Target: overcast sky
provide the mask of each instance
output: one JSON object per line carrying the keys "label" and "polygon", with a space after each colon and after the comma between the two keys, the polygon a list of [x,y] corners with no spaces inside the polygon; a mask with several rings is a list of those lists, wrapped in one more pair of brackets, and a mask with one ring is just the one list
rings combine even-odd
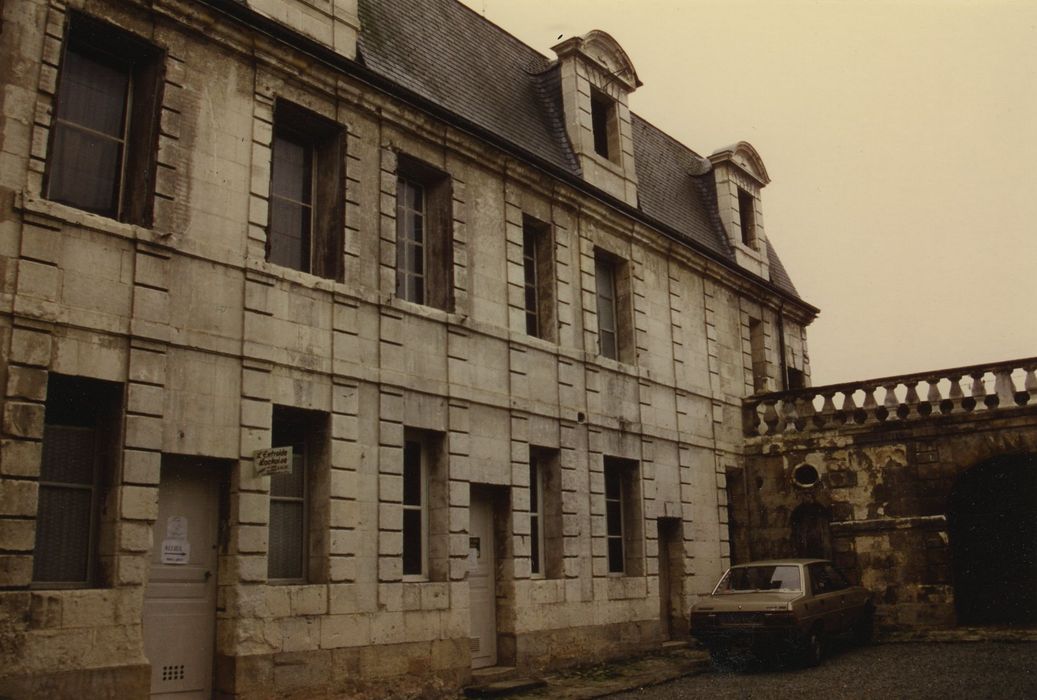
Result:
{"label": "overcast sky", "polygon": [[822,309],[808,333],[814,385],[1033,356],[1037,355],[1037,39],[1037,0],[820,1],[814,0],[465,0],[466,4],[546,55],[558,40],[599,28],[611,34],[627,52],[644,85],[631,96],[631,109],[703,155],[738,140],[747,140],[761,153],[773,182],[762,192],[766,233],[780,254],[803,298]]}

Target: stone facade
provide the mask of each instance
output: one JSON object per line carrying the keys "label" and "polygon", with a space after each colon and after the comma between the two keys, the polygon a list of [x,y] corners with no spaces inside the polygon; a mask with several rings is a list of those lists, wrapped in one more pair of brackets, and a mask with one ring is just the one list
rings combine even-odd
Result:
{"label": "stone facade", "polygon": [[[728,560],[726,474],[742,464],[742,402],[761,370],[774,389],[786,364],[808,374],[804,329],[817,311],[755,272],[670,234],[628,206],[597,195],[593,185],[545,171],[540,162],[451,120],[449,112],[395,92],[354,63],[363,14],[350,2],[218,2],[71,0],[6,0],[0,37],[0,377],[3,381],[0,483],[0,694],[13,697],[144,697],[156,675],[145,649],[147,592],[158,549],[171,533],[158,514],[170,459],[187,457],[206,467],[220,493],[216,586],[213,688],[224,697],[280,697],[324,688],[377,694],[380,683],[404,689],[454,688],[470,677],[469,508],[474,488],[493,497],[497,664],[539,668],[617,656],[679,634],[690,599],[710,587]],[[70,13],[80,13],[140,38],[162,51],[151,220],[106,216],[52,200],[55,106]],[[314,275],[268,261],[272,157],[279,103],[296,104],[342,135],[341,248],[330,252],[338,275]],[[88,580],[77,588],[40,583],[41,465],[50,416],[59,411],[56,395],[96,424],[101,446]],[[300,583],[270,582],[271,476],[257,476],[253,454],[274,444],[274,411],[291,409],[322,426],[309,491],[306,575]],[[446,304],[405,302],[397,293],[398,172],[413,159],[448,178]],[[427,571],[417,578],[404,572],[405,450],[412,434],[440,446],[427,488]],[[550,226],[552,326],[543,339],[527,335],[523,290],[524,216]],[[545,483],[558,513],[544,515],[544,544],[555,565],[531,572],[530,448],[552,454],[558,469]],[[608,459],[632,466],[632,507],[625,506],[627,568],[611,572],[605,497]],[[599,355],[596,255],[616,262],[623,353],[616,361]],[[660,561],[666,565],[669,596],[660,615]],[[678,538],[661,554],[658,535],[664,525]],[[620,182],[621,202],[638,183],[632,170]],[[632,157],[628,122],[623,122],[624,158]]]}
{"label": "stone facade", "polygon": [[733,558],[739,561],[796,555],[829,557],[875,594],[878,626],[890,632],[969,625],[1037,625],[1037,428],[1037,358],[757,396],[747,400],[745,467],[728,471]]}

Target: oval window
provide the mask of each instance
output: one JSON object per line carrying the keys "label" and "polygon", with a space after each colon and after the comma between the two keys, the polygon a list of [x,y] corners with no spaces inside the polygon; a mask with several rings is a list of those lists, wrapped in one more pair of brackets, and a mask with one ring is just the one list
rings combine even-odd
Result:
{"label": "oval window", "polygon": [[809,464],[801,464],[794,469],[793,474],[793,479],[797,486],[804,487],[811,487],[817,484],[819,480],[819,474],[816,468]]}

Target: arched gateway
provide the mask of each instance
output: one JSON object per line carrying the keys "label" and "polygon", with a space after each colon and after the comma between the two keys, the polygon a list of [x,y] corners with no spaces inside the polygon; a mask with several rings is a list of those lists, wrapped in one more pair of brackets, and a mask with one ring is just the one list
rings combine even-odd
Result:
{"label": "arched gateway", "polygon": [[969,469],[959,477],[950,495],[947,513],[953,560],[953,579],[958,623],[962,625],[1037,625],[1037,454],[1024,454],[994,458]]}

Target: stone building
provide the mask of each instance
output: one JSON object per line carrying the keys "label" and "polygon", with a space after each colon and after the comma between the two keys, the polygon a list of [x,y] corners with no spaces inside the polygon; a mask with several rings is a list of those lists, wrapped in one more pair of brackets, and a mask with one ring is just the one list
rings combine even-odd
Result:
{"label": "stone building", "polygon": [[182,691],[259,699],[330,688],[343,693],[457,687],[481,667],[541,668],[620,655],[681,634],[690,597],[709,588],[728,559],[726,475],[741,464],[744,396],[807,385],[805,328],[817,311],[799,298],[765,233],[761,191],[770,178],[753,146],[740,142],[703,158],[629,111],[628,97],[641,83],[628,56],[602,31],[564,40],[547,59],[452,0],[3,0],[0,41],[0,384],[3,388],[0,466],[0,696],[141,697]]}

